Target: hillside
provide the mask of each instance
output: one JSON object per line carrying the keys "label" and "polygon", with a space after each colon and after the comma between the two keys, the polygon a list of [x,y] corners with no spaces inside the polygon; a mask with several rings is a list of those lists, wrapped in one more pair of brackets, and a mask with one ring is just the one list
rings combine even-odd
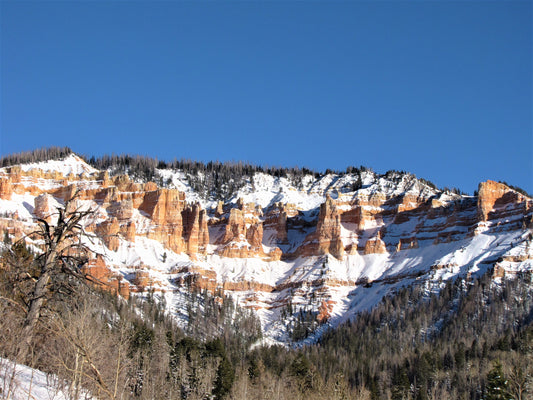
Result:
{"label": "hillside", "polygon": [[[164,300],[168,311],[185,328],[192,314],[185,305],[184,298],[188,292],[206,290],[216,296],[231,295],[239,305],[255,311],[260,319],[265,337],[271,342],[300,343],[314,342],[327,330],[378,304],[384,297],[406,286],[423,284],[428,293],[438,293],[448,280],[463,277],[472,279],[489,271],[495,279],[533,270],[532,228],[533,210],[531,198],[501,183],[490,181],[480,183],[477,196],[469,196],[442,190],[410,174],[394,171],[381,175],[364,168],[320,174],[308,170],[255,168],[237,164],[230,167],[219,164],[149,162],[142,158],[113,163],[113,159],[87,160],[65,151],[50,159],[44,154],[38,160],[0,168],[0,233],[13,242],[33,231],[36,217],[52,221],[57,206],[75,195],[77,207],[95,210],[95,214],[84,222],[86,231],[95,234],[96,240],[85,243],[93,252],[87,271],[103,282],[105,286],[127,298],[134,293],[145,294],[149,292]],[[29,240],[28,245],[39,248],[40,242]]]}

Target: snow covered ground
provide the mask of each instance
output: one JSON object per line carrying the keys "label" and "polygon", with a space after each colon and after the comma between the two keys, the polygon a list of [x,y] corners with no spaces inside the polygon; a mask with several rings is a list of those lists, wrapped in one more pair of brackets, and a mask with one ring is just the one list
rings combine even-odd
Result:
{"label": "snow covered ground", "polygon": [[[68,385],[58,379],[56,376],[47,374],[43,372],[24,365],[17,364],[7,359],[0,358],[0,399],[5,400],[75,400],[69,390]],[[88,400],[94,398],[85,393],[78,397],[76,400]]]}
{"label": "snow covered ground", "polygon": [[24,171],[29,171],[33,169],[39,169],[46,172],[55,171],[62,173],[65,177],[71,174],[76,175],[85,174],[89,175],[98,172],[98,170],[85,163],[81,158],[73,154],[72,154],[61,160],[50,160],[42,162],[34,163],[22,164],[20,168]]}

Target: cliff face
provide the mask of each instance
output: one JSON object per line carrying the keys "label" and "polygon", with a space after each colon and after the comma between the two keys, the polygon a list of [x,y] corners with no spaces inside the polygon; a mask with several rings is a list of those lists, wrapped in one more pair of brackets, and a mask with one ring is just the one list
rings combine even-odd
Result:
{"label": "cliff face", "polygon": [[342,260],[344,253],[344,246],[341,237],[341,214],[332,198],[327,194],[325,202],[321,205],[317,224],[316,231],[309,235],[304,243],[299,249],[298,255],[304,257],[314,255],[321,255],[330,254],[338,259]]}
{"label": "cliff face", "polygon": [[44,163],[30,166],[17,166],[0,169],[0,198],[3,210],[0,216],[0,233],[17,240],[34,229],[35,218],[44,219],[53,224],[55,211],[65,199],[76,196],[76,207],[91,208],[96,212],[86,223],[86,230],[95,234],[94,258],[85,269],[108,289],[124,296],[149,288],[170,293],[193,289],[222,290],[238,293],[241,305],[260,311],[267,334],[285,341],[287,330],[287,303],[295,314],[302,309],[315,313],[317,323],[332,323],[375,303],[387,292],[403,282],[434,281],[493,268],[501,276],[533,270],[533,247],[530,243],[533,226],[533,201],[501,183],[490,181],[480,183],[478,198],[445,193],[431,188],[409,176],[397,176],[388,180],[368,173],[357,178],[366,182],[361,189],[353,190],[349,176],[307,179],[303,189],[294,188],[280,178],[258,177],[264,180],[253,184],[264,188],[262,193],[245,192],[241,198],[225,203],[209,203],[172,188],[160,188],[154,182],[142,183],[134,182],[127,176],[111,176],[105,171],[96,171],[76,157],[65,163],[76,166],[67,172]]}
{"label": "cliff face", "polygon": [[209,243],[208,218],[206,211],[202,209],[201,205],[198,203],[193,204],[195,205],[187,206],[183,212],[184,230],[184,238],[187,245],[187,254],[192,257],[196,257],[197,254],[205,255],[207,252],[207,247]]}
{"label": "cliff face", "polygon": [[478,203],[479,219],[482,221],[489,221],[505,219],[519,219],[530,214],[533,203],[532,200],[501,183],[490,181],[480,183],[478,191]]}

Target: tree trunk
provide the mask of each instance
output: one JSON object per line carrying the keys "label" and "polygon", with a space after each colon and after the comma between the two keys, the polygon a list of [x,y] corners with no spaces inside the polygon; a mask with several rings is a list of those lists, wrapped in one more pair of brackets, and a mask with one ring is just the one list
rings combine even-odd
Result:
{"label": "tree trunk", "polygon": [[34,292],[30,301],[29,309],[23,324],[22,335],[22,339],[17,357],[17,361],[24,363],[25,362],[31,348],[35,335],[35,329],[41,313],[42,308],[49,290],[48,285],[52,276],[54,266],[57,252],[53,249],[47,256],[40,275],[36,283]]}

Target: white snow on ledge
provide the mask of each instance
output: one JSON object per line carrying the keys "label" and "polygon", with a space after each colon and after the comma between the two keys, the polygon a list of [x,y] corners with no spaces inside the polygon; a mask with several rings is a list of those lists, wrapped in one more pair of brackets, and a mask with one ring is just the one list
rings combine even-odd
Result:
{"label": "white snow on ledge", "polygon": [[72,154],[61,160],[52,160],[36,163],[23,164],[20,166],[23,171],[29,171],[35,169],[39,169],[43,171],[56,171],[61,173],[65,176],[72,174],[76,175],[87,174],[92,174],[98,172],[98,170],[89,165],[75,154]]}

